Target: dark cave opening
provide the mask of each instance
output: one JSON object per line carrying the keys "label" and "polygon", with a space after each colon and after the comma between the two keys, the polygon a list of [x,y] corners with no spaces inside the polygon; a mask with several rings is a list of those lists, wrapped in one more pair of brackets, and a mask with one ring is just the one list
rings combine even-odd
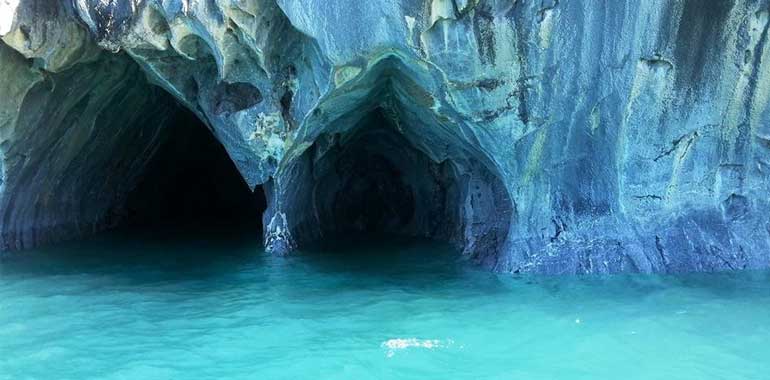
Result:
{"label": "dark cave opening", "polygon": [[[409,235],[415,218],[418,214],[424,187],[438,184],[434,164],[410,143],[381,112],[375,112],[362,119],[359,127],[345,134],[326,136],[328,147],[314,164],[314,175],[317,179],[313,194],[324,235],[337,237],[355,235],[373,237],[387,235]],[[436,191],[443,192],[442,188],[436,187]]]}
{"label": "dark cave opening", "polygon": [[241,176],[225,149],[208,128],[190,111],[177,105],[163,135],[164,140],[153,155],[137,185],[128,196],[122,212],[121,227],[133,230],[182,234],[200,232],[208,234],[219,234],[235,232],[252,232],[258,236],[261,232],[261,218],[266,206],[265,197],[260,186],[253,193]]}
{"label": "dark cave opening", "polygon": [[[453,135],[419,135],[436,132],[423,126],[405,126],[385,110],[377,107],[348,130],[323,133],[284,174],[296,186],[275,197],[290,205],[282,210],[293,223],[290,227],[296,245],[301,248],[334,247],[411,239],[427,239],[449,243],[470,255],[483,254],[494,255],[505,239],[510,221],[511,202],[501,181],[460,141],[452,140]],[[438,158],[428,150],[435,146],[450,147]],[[270,223],[268,211],[265,222]],[[270,232],[268,227],[266,242]]]}
{"label": "dark cave opening", "polygon": [[387,157],[380,154],[363,150],[360,154],[350,153],[356,156],[355,160],[350,160],[342,162],[349,168],[341,168],[350,172],[342,181],[340,191],[334,194],[333,205],[334,219],[339,222],[336,227],[341,231],[350,232],[362,232],[380,234],[397,229],[409,223],[414,214],[415,208],[414,190],[404,182],[403,168],[400,168]]}

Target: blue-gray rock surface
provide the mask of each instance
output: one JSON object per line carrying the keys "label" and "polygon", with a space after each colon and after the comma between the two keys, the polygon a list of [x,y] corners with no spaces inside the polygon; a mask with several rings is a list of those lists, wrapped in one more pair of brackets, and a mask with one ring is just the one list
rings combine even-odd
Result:
{"label": "blue-gray rock surface", "polygon": [[368,230],[429,237],[453,242],[470,258],[498,271],[553,273],[657,272],[761,268],[770,265],[770,44],[768,40],[768,0],[622,0],[601,2],[500,0],[81,0],[69,2],[23,0],[0,2],[0,155],[2,162],[0,189],[0,242],[5,249],[23,248],[108,227],[158,143],[171,97],[195,113],[214,132],[251,188],[263,187],[269,203],[264,218],[265,247],[280,254],[325,237]]}

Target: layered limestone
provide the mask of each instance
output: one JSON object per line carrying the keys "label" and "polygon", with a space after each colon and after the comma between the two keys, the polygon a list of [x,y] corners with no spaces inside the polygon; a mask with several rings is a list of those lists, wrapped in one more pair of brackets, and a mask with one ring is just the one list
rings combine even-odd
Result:
{"label": "layered limestone", "polygon": [[[2,244],[11,249],[72,233],[58,225],[104,225],[105,211],[117,208],[146,157],[138,154],[139,145],[151,153],[153,142],[142,130],[162,131],[163,89],[211,128],[251,188],[264,187],[269,205],[264,215],[265,245],[274,252],[286,252],[326,237],[357,232],[391,233],[430,237],[455,243],[469,257],[498,271],[555,273],[664,272],[768,267],[770,260],[769,188],[770,150],[768,0],[609,1],[599,4],[589,2],[484,0],[216,0],[79,1],[56,5],[42,0],[0,3],[1,69],[0,132],[2,163]],[[94,186],[102,186],[103,201],[78,203]],[[109,167],[122,148],[135,164]],[[106,181],[118,177],[127,185]]]}

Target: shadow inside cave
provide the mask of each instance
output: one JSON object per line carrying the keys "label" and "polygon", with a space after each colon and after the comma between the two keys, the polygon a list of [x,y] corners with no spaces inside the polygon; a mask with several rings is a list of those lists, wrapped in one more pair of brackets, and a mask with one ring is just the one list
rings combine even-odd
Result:
{"label": "shadow inside cave", "polygon": [[447,199],[459,196],[456,180],[449,166],[450,162],[434,162],[423,152],[413,146],[396,128],[381,111],[377,110],[360,121],[361,126],[346,134],[321,137],[332,141],[321,155],[316,149],[316,160],[313,167],[316,180],[313,195],[319,218],[323,221],[320,225],[322,235],[335,241],[345,238],[350,241],[359,241],[363,238],[381,238],[389,236],[407,236],[444,237],[450,235],[451,231],[444,231],[457,216],[453,209],[447,208]]}
{"label": "shadow inside cave", "polygon": [[495,256],[507,235],[512,205],[504,185],[476,150],[453,131],[444,126],[430,126],[412,119],[412,125],[404,125],[405,119],[382,107],[374,107],[349,128],[336,129],[332,127],[319,134],[301,156],[286,165],[279,174],[281,182],[292,184],[283,188],[268,183],[267,190],[269,207],[265,214],[267,248],[271,251],[270,224],[276,217],[285,218],[297,248],[306,249],[360,251],[349,247],[369,243],[425,239],[448,243],[471,257],[481,260]]}
{"label": "shadow inside cave", "polygon": [[162,143],[146,167],[136,187],[128,195],[124,206],[121,211],[119,230],[151,237],[170,235],[178,237],[194,234],[204,234],[213,238],[235,234],[261,235],[261,217],[266,205],[264,194],[260,186],[252,191],[243,179],[225,149],[208,128],[190,111],[177,105]]}

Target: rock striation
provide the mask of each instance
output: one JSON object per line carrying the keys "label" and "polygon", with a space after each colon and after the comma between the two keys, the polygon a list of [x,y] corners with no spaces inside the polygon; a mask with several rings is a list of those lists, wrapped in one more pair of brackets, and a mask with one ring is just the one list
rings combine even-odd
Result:
{"label": "rock striation", "polygon": [[7,249],[23,248],[108,227],[161,139],[166,138],[165,115],[178,101],[210,128],[252,189],[264,188],[268,205],[263,217],[265,246],[280,254],[327,237],[361,232],[392,233],[429,237],[453,242],[470,258],[497,271],[554,273],[673,272],[767,267],[770,262],[770,78],[768,32],[769,3],[765,0],[618,0],[599,3],[550,0],[199,0],[80,0],[69,2],[13,0],[0,3],[0,134],[0,244]]}

